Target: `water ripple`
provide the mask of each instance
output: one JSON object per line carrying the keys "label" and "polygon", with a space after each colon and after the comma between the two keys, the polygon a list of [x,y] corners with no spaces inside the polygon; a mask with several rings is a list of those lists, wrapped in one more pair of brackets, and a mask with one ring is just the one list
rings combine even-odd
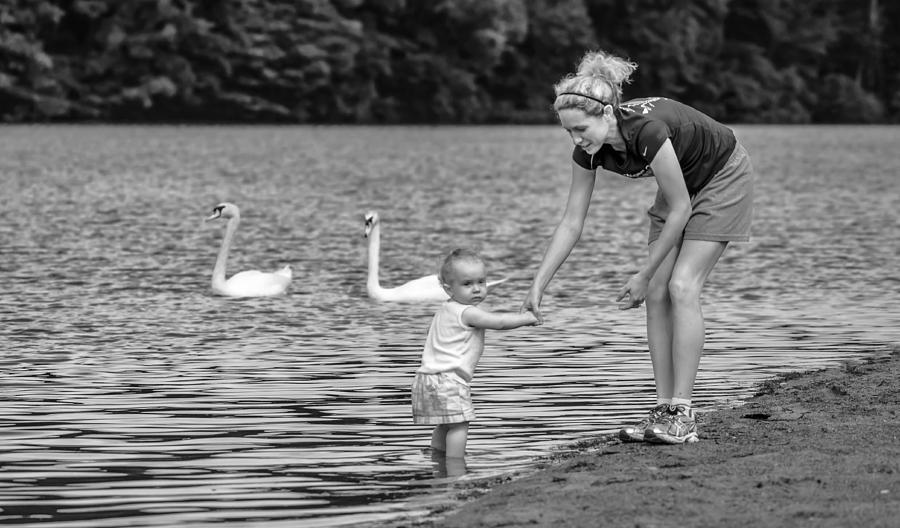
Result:
{"label": "water ripple", "polygon": [[[618,312],[614,294],[645,256],[645,210],[654,192],[653,183],[602,176],[583,240],[546,293],[544,326],[491,334],[472,390],[479,418],[470,431],[467,474],[454,478],[426,452],[428,429],[409,423],[409,387],[433,306],[379,305],[365,299],[366,255],[361,213],[378,208],[384,219],[381,279],[388,284],[434,271],[439,256],[453,245],[476,246],[489,258],[491,275],[512,277],[489,300],[494,308],[517,310],[565,199],[570,144],[555,127],[438,128],[432,127],[97,127],[7,127],[0,162],[5,191],[0,214],[0,265],[9,287],[0,300],[0,442],[0,522],[26,527],[200,526],[354,526],[424,513],[467,482],[532,469],[534,459],[637,418],[655,399],[641,312]],[[900,286],[896,269],[900,223],[894,210],[897,127],[860,127],[851,133],[816,128],[740,127],[759,174],[754,241],[728,247],[706,290],[707,346],[694,397],[701,410],[741,402],[761,380],[781,372],[811,369],[883,352],[885,343],[900,341],[894,306]],[[243,215],[228,269],[294,267],[296,277],[288,294],[280,298],[235,300],[210,296],[209,279],[222,228],[201,222],[208,208],[225,199],[241,204]],[[796,157],[795,152],[820,152],[822,159]]]}

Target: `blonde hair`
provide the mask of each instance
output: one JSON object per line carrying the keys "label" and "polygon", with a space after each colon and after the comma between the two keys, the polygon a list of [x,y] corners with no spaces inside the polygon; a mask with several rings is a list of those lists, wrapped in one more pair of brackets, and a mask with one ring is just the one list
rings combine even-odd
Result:
{"label": "blonde hair", "polygon": [[570,73],[558,82],[554,87],[556,98],[553,106],[556,112],[570,108],[578,108],[590,115],[599,115],[605,105],[617,107],[621,102],[623,84],[628,83],[633,72],[637,69],[638,65],[632,61],[601,51],[588,51],[582,58],[575,73]]}
{"label": "blonde hair", "polygon": [[465,261],[480,263],[484,263],[483,259],[476,251],[466,248],[456,248],[449,253],[445,258],[439,272],[439,277],[442,283],[448,283],[456,262]]}

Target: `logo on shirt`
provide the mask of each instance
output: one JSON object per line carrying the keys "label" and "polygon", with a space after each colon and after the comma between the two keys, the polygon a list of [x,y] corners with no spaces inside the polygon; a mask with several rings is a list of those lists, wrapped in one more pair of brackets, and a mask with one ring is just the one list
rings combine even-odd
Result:
{"label": "logo on shirt", "polygon": [[635,99],[622,104],[620,107],[623,110],[631,111],[635,112],[640,111],[641,114],[647,114],[655,107],[654,103],[660,100],[660,97],[650,97],[652,98]]}
{"label": "logo on shirt", "polygon": [[633,179],[643,178],[650,177],[654,177],[655,175],[651,167],[647,164],[641,171],[632,173],[622,173],[623,176]]}

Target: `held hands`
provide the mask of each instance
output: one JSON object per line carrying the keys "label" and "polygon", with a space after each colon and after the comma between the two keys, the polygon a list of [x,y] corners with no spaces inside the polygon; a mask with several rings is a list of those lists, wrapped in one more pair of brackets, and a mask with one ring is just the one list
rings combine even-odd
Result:
{"label": "held hands", "polygon": [[619,291],[616,301],[621,303],[618,306],[620,310],[626,310],[639,307],[644,301],[646,297],[649,285],[649,278],[639,272],[631,277],[625,285]]}
{"label": "held hands", "polygon": [[529,290],[528,294],[520,309],[520,312],[531,312],[536,321],[535,325],[541,325],[544,321],[540,310],[541,294],[535,291]]}

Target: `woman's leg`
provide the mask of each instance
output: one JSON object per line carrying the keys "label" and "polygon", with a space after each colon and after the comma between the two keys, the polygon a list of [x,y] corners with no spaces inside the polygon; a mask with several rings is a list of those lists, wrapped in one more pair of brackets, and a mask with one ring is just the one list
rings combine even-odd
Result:
{"label": "woman's leg", "polygon": [[[672,320],[672,307],[669,291],[669,283],[675,263],[679,254],[680,247],[676,246],[669,253],[663,261],[650,281],[646,300],[647,334],[657,394],[657,400],[664,399],[672,399],[674,390],[674,369],[672,359],[673,327]],[[651,249],[656,242],[650,244]]]}
{"label": "woman's leg", "polygon": [[460,422],[462,423],[445,424],[446,430],[446,454],[447,458],[464,458],[465,454],[467,439],[467,435],[469,424],[468,422]]}
{"label": "woman's leg", "polygon": [[700,302],[701,291],[710,273],[725,249],[727,242],[683,240],[668,283],[668,290],[671,303],[672,340],[671,345],[671,355],[673,378],[673,387],[672,398],[691,399],[705,338],[705,327]]}

